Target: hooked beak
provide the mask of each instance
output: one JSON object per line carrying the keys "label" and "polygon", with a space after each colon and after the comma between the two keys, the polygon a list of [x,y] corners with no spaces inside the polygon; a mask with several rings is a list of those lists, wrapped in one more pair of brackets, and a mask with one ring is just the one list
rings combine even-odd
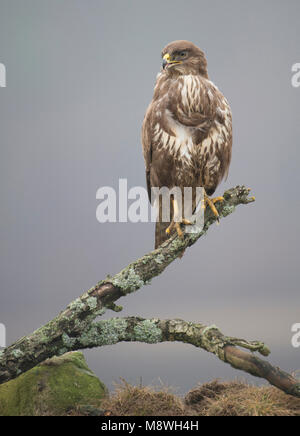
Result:
{"label": "hooked beak", "polygon": [[163,56],[163,62],[162,66],[164,70],[168,65],[173,64],[178,64],[182,63],[181,61],[171,60],[171,57],[169,53],[168,53]]}

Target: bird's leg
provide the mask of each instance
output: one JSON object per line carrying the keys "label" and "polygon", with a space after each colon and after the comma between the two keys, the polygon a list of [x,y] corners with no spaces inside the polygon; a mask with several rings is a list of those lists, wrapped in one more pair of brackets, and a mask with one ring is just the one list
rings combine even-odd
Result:
{"label": "bird's leg", "polygon": [[173,229],[175,228],[177,232],[177,234],[182,240],[184,234],[181,228],[181,225],[193,225],[193,223],[186,219],[181,216],[179,209],[178,203],[176,199],[177,198],[172,197],[171,199],[173,204],[174,217],[170,225],[166,230],[166,234],[170,235]]}
{"label": "bird's leg", "polygon": [[204,200],[203,204],[205,210],[207,205],[208,205],[215,216],[219,223],[219,214],[215,206],[215,203],[224,201],[224,198],[220,196],[219,197],[211,198],[204,192]]}

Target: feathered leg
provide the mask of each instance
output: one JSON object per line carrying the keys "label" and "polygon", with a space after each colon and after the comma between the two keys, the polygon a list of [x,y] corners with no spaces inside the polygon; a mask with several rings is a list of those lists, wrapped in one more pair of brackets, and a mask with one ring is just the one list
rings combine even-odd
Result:
{"label": "feathered leg", "polygon": [[192,225],[192,223],[186,219],[182,217],[176,198],[172,197],[172,201],[174,213],[174,217],[169,226],[166,230],[167,235],[169,235],[169,237],[171,233],[174,229],[175,228],[177,232],[177,234],[182,240],[184,234],[182,230],[181,225]]}

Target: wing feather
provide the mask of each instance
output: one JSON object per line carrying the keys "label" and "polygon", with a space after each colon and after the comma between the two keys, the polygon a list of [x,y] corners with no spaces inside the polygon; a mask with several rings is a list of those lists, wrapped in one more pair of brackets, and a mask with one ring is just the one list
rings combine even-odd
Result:
{"label": "wing feather", "polygon": [[145,116],[143,123],[142,130],[142,142],[143,154],[145,163],[147,188],[149,200],[151,203],[151,180],[150,173],[151,175],[152,153],[152,140],[151,133],[152,127],[151,120],[152,104],[150,104]]}

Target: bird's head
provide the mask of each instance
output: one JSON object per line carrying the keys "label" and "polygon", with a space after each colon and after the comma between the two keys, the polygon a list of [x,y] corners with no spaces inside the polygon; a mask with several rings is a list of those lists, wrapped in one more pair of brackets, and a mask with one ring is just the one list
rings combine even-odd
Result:
{"label": "bird's head", "polygon": [[174,75],[178,75],[199,74],[207,78],[208,77],[207,70],[207,63],[204,52],[194,44],[188,41],[181,40],[169,43],[162,51],[163,66],[163,71],[167,74]]}

